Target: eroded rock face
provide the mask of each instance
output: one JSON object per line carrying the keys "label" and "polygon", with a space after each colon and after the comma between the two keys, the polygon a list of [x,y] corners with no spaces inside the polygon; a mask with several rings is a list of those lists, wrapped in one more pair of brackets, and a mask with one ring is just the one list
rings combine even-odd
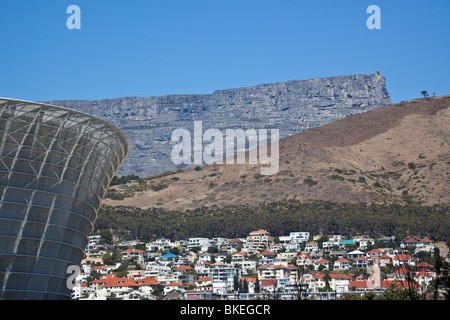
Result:
{"label": "eroded rock face", "polygon": [[144,177],[158,174],[167,171],[186,168],[187,165],[173,165],[170,154],[174,144],[171,140],[173,130],[183,128],[193,132],[193,121],[202,121],[203,131],[213,127],[224,132],[227,129],[279,129],[280,138],[334,121],[352,115],[375,109],[391,103],[384,76],[378,72],[374,74],[341,76],[304,80],[297,80],[259,85],[250,87],[222,90],[209,94],[171,95],[152,97],[128,97],[98,100],[77,100],[49,101],[50,104],[77,110],[105,120],[121,129],[128,137],[131,148],[128,158],[119,170],[118,175],[134,174]]}

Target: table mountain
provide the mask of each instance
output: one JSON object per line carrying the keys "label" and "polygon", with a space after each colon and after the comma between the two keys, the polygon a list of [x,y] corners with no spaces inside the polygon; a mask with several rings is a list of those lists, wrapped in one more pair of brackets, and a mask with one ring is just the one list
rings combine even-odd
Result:
{"label": "table mountain", "polygon": [[98,117],[120,128],[128,137],[131,149],[128,158],[119,170],[118,175],[134,174],[143,177],[156,175],[166,171],[185,169],[188,165],[174,165],[170,155],[174,145],[170,138],[175,129],[182,128],[192,131],[194,121],[202,121],[203,131],[212,128],[222,130],[235,128],[248,129],[278,129],[281,138],[316,127],[353,115],[369,111],[391,104],[384,76],[378,71],[374,74],[349,75],[264,84],[248,87],[215,91],[211,94],[182,94],[151,97],[124,97],[112,99],[92,100],[71,100],[47,101],[47,103],[80,111]]}

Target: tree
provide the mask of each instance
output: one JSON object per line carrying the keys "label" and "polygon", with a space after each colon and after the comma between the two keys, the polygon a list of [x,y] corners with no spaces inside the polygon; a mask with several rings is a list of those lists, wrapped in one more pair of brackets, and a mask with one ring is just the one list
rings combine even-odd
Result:
{"label": "tree", "polygon": [[108,252],[104,254],[102,258],[104,264],[107,265],[112,265],[116,263],[121,261],[122,258],[120,253],[118,252],[113,252],[112,254]]}
{"label": "tree", "polygon": [[243,284],[242,288],[242,292],[247,293],[248,293],[249,289],[248,283],[246,279],[245,278]]}
{"label": "tree", "polygon": [[425,97],[429,96],[428,95],[427,91],[423,90],[422,92],[421,90],[421,94]]}
{"label": "tree", "polygon": [[259,280],[258,279],[255,281],[254,292],[256,293],[260,293],[261,291]]}
{"label": "tree", "polygon": [[113,239],[112,234],[110,230],[111,229],[104,229],[100,231],[101,239],[100,238],[100,243],[105,242],[103,243],[109,244],[113,244]]}
{"label": "tree", "polygon": [[234,279],[234,289],[235,291],[239,291],[239,280],[237,276],[235,274],[233,281]]}

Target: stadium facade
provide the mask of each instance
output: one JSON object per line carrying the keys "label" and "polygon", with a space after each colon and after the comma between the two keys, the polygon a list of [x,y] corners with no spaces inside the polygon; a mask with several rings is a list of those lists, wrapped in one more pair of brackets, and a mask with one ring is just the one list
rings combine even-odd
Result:
{"label": "stadium facade", "polygon": [[67,280],[73,273],[68,273],[69,266],[80,265],[101,201],[111,180],[128,154],[129,144],[125,135],[117,128],[106,122],[91,116],[72,110],[39,103],[0,98],[0,299],[13,300],[70,299],[71,291]]}

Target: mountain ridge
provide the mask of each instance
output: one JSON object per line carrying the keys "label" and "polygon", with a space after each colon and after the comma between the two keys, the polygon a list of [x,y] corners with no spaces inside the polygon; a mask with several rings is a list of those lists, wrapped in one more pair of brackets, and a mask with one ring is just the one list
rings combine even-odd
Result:
{"label": "mountain ridge", "polygon": [[384,76],[378,71],[373,74],[349,75],[270,83],[238,88],[217,90],[210,94],[174,94],[152,97],[129,97],[95,100],[69,100],[47,101],[47,103],[80,111],[102,119],[116,126],[126,134],[130,142],[130,153],[117,175],[135,174],[142,177],[160,174],[166,171],[186,169],[194,165],[175,165],[169,156],[173,145],[171,135],[174,130],[180,128],[191,130],[194,121],[202,121],[204,129],[213,128],[220,130],[232,128],[248,129],[275,128],[279,129],[281,138],[352,115],[382,107],[391,103]]}

